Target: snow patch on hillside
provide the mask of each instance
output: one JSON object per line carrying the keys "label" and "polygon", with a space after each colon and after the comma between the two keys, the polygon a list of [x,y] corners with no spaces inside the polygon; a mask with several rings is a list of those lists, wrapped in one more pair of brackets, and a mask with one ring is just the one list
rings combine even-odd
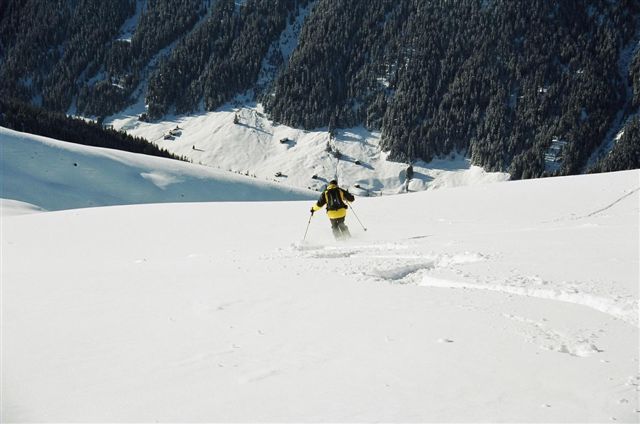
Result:
{"label": "snow patch on hillside", "polygon": [[133,15],[127,19],[120,29],[119,32],[119,36],[117,37],[117,41],[122,41],[131,42],[136,29],[138,25],[138,22],[146,6],[147,0],[136,0],[136,9]]}
{"label": "snow patch on hillside", "polygon": [[299,34],[306,18],[311,13],[318,0],[314,0],[305,6],[300,8],[293,22],[288,23],[286,28],[281,34],[278,40],[270,47],[268,52],[262,62],[261,67],[256,85],[256,90],[260,92],[268,88],[275,77],[282,64],[286,63],[297,46],[299,38]]}
{"label": "snow patch on hillside", "polygon": [[[413,180],[407,181],[407,164],[387,161],[388,154],[380,150],[380,134],[361,127],[336,130],[335,139],[330,140],[326,127],[310,131],[293,128],[271,121],[260,104],[251,103],[245,98],[237,103],[231,103],[215,111],[188,116],[168,116],[162,121],[153,123],[141,122],[135,114],[120,114],[104,122],[136,136],[145,138],[180,156],[188,157],[195,163],[289,185],[319,191],[333,178],[338,177],[340,184],[363,196],[371,196],[467,185],[476,185],[508,180],[510,175],[503,173],[489,173],[471,164],[469,160],[461,155],[453,155],[427,163],[420,161],[413,164]],[[168,133],[178,125],[181,129],[180,135],[174,137]]]}

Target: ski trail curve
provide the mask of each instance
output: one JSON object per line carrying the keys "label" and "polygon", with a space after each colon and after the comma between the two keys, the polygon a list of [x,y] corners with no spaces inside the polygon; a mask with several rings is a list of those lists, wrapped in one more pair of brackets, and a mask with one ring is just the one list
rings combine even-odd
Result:
{"label": "ski trail curve", "polygon": [[[401,243],[381,243],[368,245],[294,247],[291,253],[312,260],[336,260],[345,261],[351,269],[350,273],[362,279],[393,284],[409,284],[435,288],[481,290],[569,303],[584,306],[608,315],[636,327],[640,327],[639,310],[639,301],[636,295],[623,291],[608,292],[606,287],[595,284],[566,281],[549,281],[536,276],[524,275],[517,273],[507,277],[493,278],[475,276],[463,269],[468,265],[492,260],[488,254],[468,251],[444,254],[426,254]],[[639,190],[638,188],[591,214],[596,214],[611,207]],[[432,274],[443,270],[458,274],[461,278],[446,279]],[[312,261],[309,266],[315,266]]]}
{"label": "ski trail curve", "polygon": [[640,327],[638,313],[638,299],[627,300],[604,297],[574,290],[565,290],[526,286],[519,286],[511,285],[507,282],[495,284],[485,284],[478,282],[463,282],[447,280],[425,275],[419,283],[420,286],[456,289],[464,289],[483,290],[503,293],[571,303],[588,307],[609,315],[636,327]]}

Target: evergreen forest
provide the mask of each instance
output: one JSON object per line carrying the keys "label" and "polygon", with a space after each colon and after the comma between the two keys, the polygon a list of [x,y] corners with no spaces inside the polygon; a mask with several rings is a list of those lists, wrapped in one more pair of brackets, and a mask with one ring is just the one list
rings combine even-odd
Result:
{"label": "evergreen forest", "polygon": [[[514,179],[640,168],[640,2],[634,0],[246,0],[60,0],[7,0],[0,2],[0,91],[4,125],[37,127],[36,118],[51,122],[49,112],[104,118],[143,98],[148,108],[142,119],[154,120],[170,113],[186,114],[218,108],[240,94],[249,93],[262,103],[272,120],[299,128],[346,128],[359,125],[381,132],[382,146],[394,161],[430,160],[454,152],[466,153],[474,163],[490,171],[508,171]],[[562,144],[558,167],[549,167],[548,156],[553,144]],[[293,49],[283,48],[294,37]]]}

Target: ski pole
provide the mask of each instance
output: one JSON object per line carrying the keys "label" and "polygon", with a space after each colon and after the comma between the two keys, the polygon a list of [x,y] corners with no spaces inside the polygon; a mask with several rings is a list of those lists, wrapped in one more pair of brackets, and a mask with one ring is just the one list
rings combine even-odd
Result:
{"label": "ski pole", "polygon": [[313,216],[313,214],[310,214],[309,220],[306,228],[304,236],[302,241],[304,242],[305,241],[308,230],[311,220]]}
{"label": "ski pole", "polygon": [[365,232],[367,229],[362,223],[359,219],[354,209],[353,208],[352,203],[349,202],[349,204],[351,208],[353,213],[357,220],[363,228]]}

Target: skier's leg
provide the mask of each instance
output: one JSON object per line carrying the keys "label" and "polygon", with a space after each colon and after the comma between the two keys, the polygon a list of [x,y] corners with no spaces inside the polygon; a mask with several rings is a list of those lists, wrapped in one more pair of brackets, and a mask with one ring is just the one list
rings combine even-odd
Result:
{"label": "skier's leg", "polygon": [[341,232],[339,226],[339,220],[334,219],[330,219],[332,230],[334,236],[336,240],[339,240],[341,237]]}
{"label": "skier's leg", "polygon": [[339,223],[339,227],[343,238],[349,238],[351,237],[350,232],[347,225],[345,223],[345,218],[342,218]]}
{"label": "skier's leg", "polygon": [[346,232],[345,231],[344,218],[340,218],[336,219],[332,219],[332,227],[334,236],[337,240],[341,240],[345,239],[349,236],[348,232],[348,228]]}

